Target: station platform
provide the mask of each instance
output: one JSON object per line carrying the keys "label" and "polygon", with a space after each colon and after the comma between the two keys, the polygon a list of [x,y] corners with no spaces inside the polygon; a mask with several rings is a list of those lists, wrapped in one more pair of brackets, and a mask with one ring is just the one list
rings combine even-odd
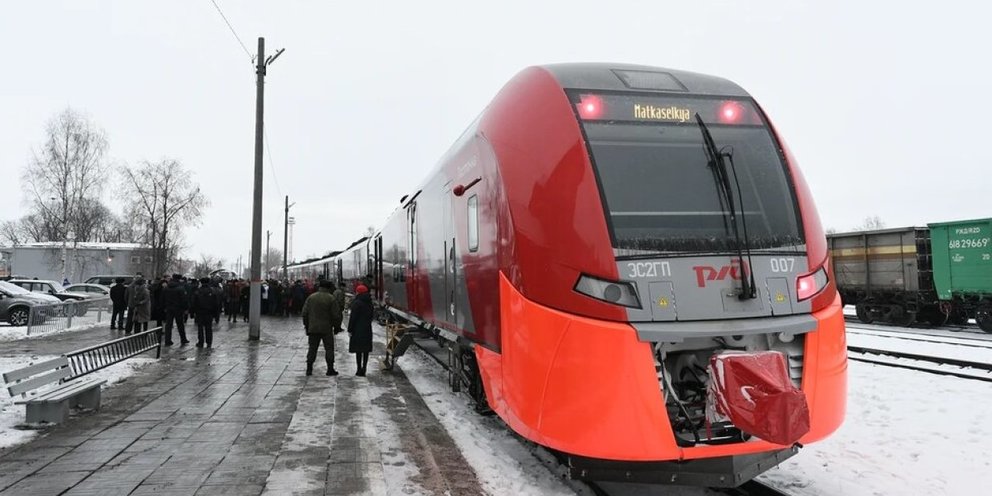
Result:
{"label": "station platform", "polygon": [[[379,370],[378,359],[385,351],[377,339],[366,377],[355,377],[354,356],[347,353],[347,333],[335,337],[337,377],[327,377],[321,349],[312,377],[305,377],[306,339],[299,318],[263,317],[261,341],[249,341],[247,324],[221,322],[214,336],[214,348],[164,347],[161,359],[105,391],[100,411],[79,414],[32,441],[0,452],[0,496],[13,495],[302,495],[483,494],[479,480],[451,438],[401,371],[403,364],[389,372]],[[68,332],[48,341],[0,343],[1,352],[67,351],[79,347]],[[111,331],[96,329],[78,337],[81,341],[101,339]]]}

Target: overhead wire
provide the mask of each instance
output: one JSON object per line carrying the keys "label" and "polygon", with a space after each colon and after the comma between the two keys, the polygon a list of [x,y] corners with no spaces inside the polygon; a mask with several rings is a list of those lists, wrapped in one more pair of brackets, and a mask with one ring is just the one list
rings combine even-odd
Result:
{"label": "overhead wire", "polygon": [[[256,58],[250,52],[215,0],[210,0],[239,44],[252,61]],[[265,142],[265,147],[271,174],[277,190],[280,196],[283,196],[276,174],[274,164],[271,155],[271,148],[267,134],[267,130],[263,123],[263,134]]]}
{"label": "overhead wire", "polygon": [[215,0],[210,0],[228,27],[235,38],[242,48],[252,61],[254,61],[254,57],[248,49],[235,30]]}
{"label": "overhead wire", "polygon": [[266,125],[265,127],[263,123],[263,136],[265,140],[265,148],[267,155],[270,168],[270,172],[280,197],[283,196],[277,177],[275,170],[274,163],[271,156],[271,147],[268,139]]}

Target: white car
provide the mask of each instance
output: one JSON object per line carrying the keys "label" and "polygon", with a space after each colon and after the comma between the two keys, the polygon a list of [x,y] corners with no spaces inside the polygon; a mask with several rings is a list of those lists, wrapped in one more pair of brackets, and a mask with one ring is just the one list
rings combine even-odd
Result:
{"label": "white car", "polygon": [[69,292],[90,294],[96,296],[108,296],[110,292],[110,288],[101,284],[96,284],[78,283],[64,287],[65,291]]}

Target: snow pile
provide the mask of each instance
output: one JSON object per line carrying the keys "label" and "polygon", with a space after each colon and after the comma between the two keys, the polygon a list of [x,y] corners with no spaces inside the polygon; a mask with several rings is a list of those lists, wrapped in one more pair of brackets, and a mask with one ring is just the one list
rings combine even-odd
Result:
{"label": "snow pile", "polygon": [[[25,420],[25,405],[14,405],[15,398],[10,398],[5,389],[0,395],[0,449],[7,448],[30,440],[37,434],[36,430],[21,428]],[[107,381],[104,388],[123,381],[142,367],[158,360],[151,358],[135,357],[96,372],[85,377]],[[21,368],[30,364],[53,359],[58,356],[36,355],[11,356],[0,357],[0,372],[7,372]]]}
{"label": "snow pile", "polygon": [[53,319],[48,323],[32,327],[31,335],[27,335],[27,326],[12,326],[6,325],[0,326],[0,341],[8,341],[49,336],[56,334],[86,330],[102,326],[109,326],[110,314],[104,312],[99,323],[95,312],[91,312],[86,315],[73,317],[73,327],[57,329],[52,323],[56,320]]}

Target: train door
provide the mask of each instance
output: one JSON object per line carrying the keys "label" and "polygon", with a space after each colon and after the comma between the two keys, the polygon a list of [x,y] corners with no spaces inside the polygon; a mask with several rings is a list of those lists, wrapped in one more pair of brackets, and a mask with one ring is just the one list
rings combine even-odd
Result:
{"label": "train door", "polygon": [[445,189],[443,193],[442,206],[442,231],[444,243],[444,289],[445,315],[444,320],[451,323],[456,323],[457,308],[455,295],[457,283],[457,264],[455,240],[452,195],[450,189]]}
{"label": "train door", "polygon": [[343,275],[343,258],[336,258],[335,263],[336,283],[341,284],[339,283],[344,282]]}
{"label": "train door", "polygon": [[374,275],[375,297],[378,301],[383,302],[385,298],[384,296],[385,288],[385,279],[383,276],[383,247],[381,234],[375,237],[373,242],[374,252]]}
{"label": "train door", "polygon": [[421,312],[416,270],[417,256],[417,237],[416,214],[416,201],[409,203],[407,207],[408,249],[408,266],[406,282],[408,308],[414,312]]}

